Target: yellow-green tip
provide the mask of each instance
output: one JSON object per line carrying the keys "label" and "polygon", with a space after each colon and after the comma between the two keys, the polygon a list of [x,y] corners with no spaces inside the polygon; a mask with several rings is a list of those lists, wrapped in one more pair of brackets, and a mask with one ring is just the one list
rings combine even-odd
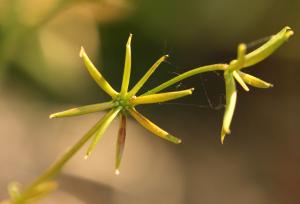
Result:
{"label": "yellow-green tip", "polygon": [[286,30],[285,36],[287,37],[285,38],[288,38],[292,36],[293,34],[294,36],[294,31],[288,26],[287,25],[284,29]]}
{"label": "yellow-green tip", "polygon": [[130,33],[127,41],[127,45],[130,46],[133,34],[131,33]]}
{"label": "yellow-green tip", "polygon": [[166,139],[176,144],[178,144],[182,143],[182,140],[172,135],[169,134],[165,136],[167,137],[164,139]]}
{"label": "yellow-green tip", "polygon": [[57,117],[57,114],[51,114],[50,113],[49,118],[52,119]]}
{"label": "yellow-green tip", "polygon": [[120,170],[118,169],[115,170],[115,175],[118,175],[116,176],[120,175]]}
{"label": "yellow-green tip", "polygon": [[92,152],[89,152],[85,154],[84,159],[86,160],[90,157],[91,153]]}
{"label": "yellow-green tip", "polygon": [[83,47],[82,45],[79,53],[80,58],[82,58],[85,52],[84,48]]}
{"label": "yellow-green tip", "polygon": [[226,135],[231,133],[229,129],[225,130],[227,129],[222,128],[221,135],[221,143],[223,146]]}

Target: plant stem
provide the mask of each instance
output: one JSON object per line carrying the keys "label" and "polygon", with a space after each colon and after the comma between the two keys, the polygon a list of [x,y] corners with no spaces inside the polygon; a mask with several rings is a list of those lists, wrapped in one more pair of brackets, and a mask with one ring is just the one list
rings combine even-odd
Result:
{"label": "plant stem", "polygon": [[113,109],[109,112],[102,118],[76,143],[60,157],[57,161],[31,184],[22,192],[22,196],[20,198],[16,203],[20,203],[24,202],[24,200],[38,185],[48,181],[52,179],[57,175],[65,164],[77,153],[80,149],[94,134],[102,125],[106,120],[108,115],[109,115],[115,110]]}
{"label": "plant stem", "polygon": [[191,77],[191,76],[206,72],[213,71],[221,70],[225,70],[228,65],[226,64],[212,64],[214,65],[209,65],[196,68],[179,75],[160,85],[150,90],[143,94],[142,95],[142,96],[147,95],[154,94],[176,83],[184,79]]}

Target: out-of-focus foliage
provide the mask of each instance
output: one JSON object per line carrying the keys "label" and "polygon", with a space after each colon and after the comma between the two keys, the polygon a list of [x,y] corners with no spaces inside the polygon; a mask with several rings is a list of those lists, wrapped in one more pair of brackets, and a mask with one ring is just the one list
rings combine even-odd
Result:
{"label": "out-of-focus foliage", "polygon": [[106,23],[117,20],[127,15],[131,9],[130,4],[124,0],[115,0],[111,1],[103,0],[47,0],[43,1],[29,0],[2,0],[0,10],[0,75],[2,79],[12,70],[16,70],[52,94],[66,99],[74,97],[82,97],[87,96],[86,92],[89,87],[84,81],[82,65],[78,59],[78,52],[81,45],[85,45],[93,55],[97,55],[99,50],[100,41],[97,26]]}

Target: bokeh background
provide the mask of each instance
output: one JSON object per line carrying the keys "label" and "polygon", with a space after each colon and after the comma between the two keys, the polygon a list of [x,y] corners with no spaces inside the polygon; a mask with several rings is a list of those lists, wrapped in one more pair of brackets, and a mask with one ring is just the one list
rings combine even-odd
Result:
{"label": "bokeh background", "polygon": [[246,71],[275,84],[271,90],[260,90],[253,88],[248,94],[239,87],[237,110],[232,125],[232,134],[227,137],[224,146],[220,144],[220,132],[224,103],[224,83],[221,73],[207,73],[184,81],[170,88],[176,90],[192,87],[196,89],[194,95],[171,103],[145,106],[138,109],[162,127],[183,139],[182,145],[173,145],[149,133],[133,120],[128,121],[126,146],[120,176],[114,176],[114,156],[118,121],[111,126],[89,160],[83,160],[84,150],[78,153],[67,165],[58,179],[61,188],[39,203],[98,204],[102,203],[111,204],[127,203],[134,204],[218,204],[294,204],[300,202],[300,173],[299,129],[300,101],[299,84],[300,40],[298,33],[300,26],[300,1],[292,0],[281,1],[271,0],[185,0],[142,0],[0,0],[0,165],[0,200],[7,197],[7,184],[12,181],[28,184],[89,129],[103,113],[98,113],[87,116],[53,120],[47,119],[50,113],[81,105],[104,101],[108,98],[97,86],[86,71],[78,55],[82,44],[91,58],[114,87],[120,87],[123,68],[124,46],[129,33],[135,34],[132,44],[133,59],[132,82],[136,82],[156,59],[164,54],[170,54],[169,62],[163,64],[147,84],[144,91],[176,75],[192,68],[207,64],[224,63],[235,57],[237,44],[244,41],[253,49],[271,35],[288,25],[295,31],[295,36],[271,57]]}

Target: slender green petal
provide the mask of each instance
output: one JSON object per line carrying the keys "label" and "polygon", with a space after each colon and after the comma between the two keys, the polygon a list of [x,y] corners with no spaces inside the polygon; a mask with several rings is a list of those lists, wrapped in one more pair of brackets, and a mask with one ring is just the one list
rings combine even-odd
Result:
{"label": "slender green petal", "polygon": [[153,123],[152,122],[137,111],[135,111],[137,110],[133,108],[129,110],[129,112],[133,118],[134,118],[145,128],[154,134],[160,137],[176,144],[177,144],[181,143],[181,139],[178,138],[171,135],[167,132],[162,129]]}
{"label": "slender green petal", "polygon": [[101,125],[95,134],[91,143],[86,153],[85,159],[87,159],[95,148],[97,144],[102,137],[103,134],[114,119],[117,116],[121,109],[121,107],[117,107],[119,108],[113,109],[108,113],[108,114],[104,116],[103,121]]}
{"label": "slender green petal", "polygon": [[273,87],[273,84],[266,82],[258,78],[253,76],[240,71],[238,71],[239,76],[248,84],[254,87],[261,88],[269,88]]}
{"label": "slender green petal", "polygon": [[119,117],[120,119],[120,123],[119,127],[118,136],[116,147],[116,154],[115,167],[115,171],[116,175],[119,175],[120,171],[119,170],[121,162],[123,155],[125,145],[126,133],[126,124],[127,118],[125,114],[121,114]]}
{"label": "slender green petal", "polygon": [[233,75],[234,77],[237,81],[242,87],[245,91],[249,91],[249,89],[247,85],[245,83],[241,77],[238,73],[237,71],[233,71]]}
{"label": "slender green petal", "polygon": [[216,64],[212,65],[209,65],[196,68],[179,75],[150,90],[143,94],[142,95],[142,96],[147,95],[154,94],[161,91],[174,84],[180,81],[195,75],[206,72],[213,71],[221,70],[225,70],[228,66],[227,64]]}
{"label": "slender green petal", "polygon": [[231,72],[226,71],[224,74],[226,90],[226,104],[224,116],[223,120],[223,124],[221,136],[221,143],[223,144],[226,134],[230,134],[230,126],[233,116],[236,104],[237,95],[235,82],[233,76]]}
{"label": "slender green petal", "polygon": [[246,50],[246,46],[245,44],[241,44],[238,46],[237,55],[237,60],[235,60],[231,61],[230,66],[229,64],[228,70],[236,70],[242,68],[245,62],[245,56],[246,52],[247,48]]}
{"label": "slender green petal", "polygon": [[251,66],[263,60],[269,56],[276,50],[294,34],[292,33],[294,33],[290,27],[286,26],[279,32],[271,37],[271,39],[266,43],[262,45],[262,46],[246,55],[245,63],[243,67],[243,68]]}
{"label": "slender green petal", "polygon": [[132,34],[130,34],[126,45],[126,52],[125,59],[124,70],[122,84],[120,93],[122,97],[123,96],[127,93],[130,79],[131,69],[131,44]]}
{"label": "slender green petal", "polygon": [[163,102],[176,99],[179,98],[189,95],[191,95],[194,89],[192,88],[190,89],[180,91],[170,92],[154,94],[144,96],[134,97],[130,100],[130,103],[133,105],[145,104],[149,104]]}
{"label": "slender green petal", "polygon": [[163,56],[155,62],[152,66],[147,72],[139,81],[132,89],[128,94],[128,96],[129,98],[135,95],[146,82],[149,78],[154,72],[163,61],[165,61],[168,56],[169,55],[165,55]]}
{"label": "slender green petal", "polygon": [[113,107],[113,102],[111,101],[109,102],[107,102],[95,104],[83,106],[77,108],[73,108],[68,110],[56,113],[50,115],[49,118],[58,118],[65,117],[76,116],[91,113],[105,110]]}
{"label": "slender green petal", "polygon": [[114,98],[118,93],[114,90],[111,86],[101,74],[93,64],[87,55],[83,47],[81,47],[80,56],[83,60],[88,71],[97,84],[109,95]]}

